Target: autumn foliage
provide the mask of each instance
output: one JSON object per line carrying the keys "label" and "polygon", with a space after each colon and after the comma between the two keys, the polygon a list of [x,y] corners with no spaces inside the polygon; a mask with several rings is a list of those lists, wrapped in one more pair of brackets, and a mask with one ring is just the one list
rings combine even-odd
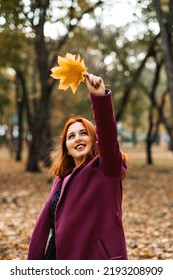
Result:
{"label": "autumn foliage", "polygon": [[[141,162],[132,159],[128,175],[124,181],[123,202],[123,216],[128,252],[129,259],[133,260],[140,259],[173,259],[173,248],[172,244],[173,236],[173,218],[172,214],[173,208],[173,191],[172,184],[173,180],[172,163],[172,152],[169,162],[167,154],[165,167],[163,164],[152,166],[154,167],[144,165],[145,159]],[[23,163],[17,163],[9,157],[7,152],[5,156],[0,149],[1,156],[0,167],[0,190],[1,194],[0,199],[0,259],[26,259],[30,237],[37,217],[51,189],[51,183],[48,179],[48,172],[45,168],[42,173],[32,174],[24,171]],[[135,152],[131,155],[135,157],[142,154]]]}
{"label": "autumn foliage", "polygon": [[58,61],[57,61],[59,65],[58,67],[54,67],[51,69],[52,73],[51,76],[55,79],[60,79],[59,88],[60,89],[67,90],[70,86],[74,95],[80,83],[81,82],[85,80],[85,74],[87,73],[87,69],[85,65],[84,60],[80,58],[80,54],[75,61],[75,55],[73,55],[69,53],[67,53],[64,58],[60,56],[58,56]]}

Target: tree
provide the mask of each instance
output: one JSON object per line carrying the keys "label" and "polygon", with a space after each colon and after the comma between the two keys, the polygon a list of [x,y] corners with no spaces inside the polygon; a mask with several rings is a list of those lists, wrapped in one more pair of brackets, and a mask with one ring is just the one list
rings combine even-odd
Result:
{"label": "tree", "polygon": [[[36,69],[34,66],[33,71],[38,73],[38,79],[37,81],[39,85],[40,95],[37,103],[37,107],[33,117],[29,105],[27,93],[30,91],[23,90],[25,102],[25,106],[27,106],[27,112],[29,129],[32,134],[32,140],[29,146],[29,151],[26,170],[34,172],[39,171],[40,149],[41,142],[45,131],[48,130],[50,117],[50,109],[51,97],[55,82],[54,80],[50,79],[50,73],[49,69],[56,63],[58,53],[60,53],[61,48],[65,45],[70,35],[81,20],[84,14],[93,12],[95,8],[103,3],[102,1],[98,1],[93,4],[86,1],[80,2],[78,3],[73,0],[67,2],[65,7],[63,1],[44,0],[38,1],[32,1],[26,6],[24,2],[16,1],[10,5],[9,1],[0,3],[3,9],[2,17],[7,21],[10,17],[10,23],[8,27],[14,30],[14,27],[21,27],[24,32],[26,32],[26,28],[30,28],[30,33],[33,38],[36,61]],[[44,32],[44,28],[47,21],[58,21],[63,23],[65,31],[65,34],[56,41],[50,40],[50,38],[46,38]],[[53,11],[56,7],[57,11],[65,13],[65,16],[60,17],[59,14],[53,17]],[[25,75],[23,75],[23,79],[25,79]],[[26,82],[24,82],[25,86]]]}
{"label": "tree", "polygon": [[[168,1],[153,0],[152,2],[154,7],[160,28],[161,36],[161,48],[162,48],[165,65],[167,77],[168,90],[170,95],[171,106],[172,120],[173,118],[173,50],[172,46],[173,36],[173,1],[170,0]],[[173,151],[173,141],[171,141],[171,148]],[[173,134],[173,127],[172,125],[172,130],[171,134]],[[171,140],[173,137],[172,135]]]}
{"label": "tree", "polygon": [[[146,143],[147,159],[147,163],[149,164],[153,164],[152,154],[151,151],[152,145],[156,140],[158,134],[159,126],[161,122],[161,119],[160,114],[156,122],[156,124],[154,124],[154,116],[153,118],[154,112],[154,105],[152,101],[155,99],[156,89],[158,85],[159,80],[159,76],[162,64],[163,64],[163,61],[158,62],[160,63],[156,63],[156,70],[154,78],[152,84],[150,92],[148,94],[151,100],[151,102],[148,119],[148,125],[149,123],[148,131],[146,139]],[[165,104],[163,103],[160,105],[162,106]]]}

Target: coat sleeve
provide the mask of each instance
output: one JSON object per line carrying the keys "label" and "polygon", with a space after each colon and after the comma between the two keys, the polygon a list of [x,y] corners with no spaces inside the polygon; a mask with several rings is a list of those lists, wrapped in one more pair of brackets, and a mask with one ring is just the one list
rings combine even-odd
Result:
{"label": "coat sleeve", "polygon": [[91,93],[90,96],[92,103],[93,115],[96,126],[97,141],[101,162],[101,167],[105,175],[110,176],[121,176],[123,166],[121,153],[117,137],[118,137],[117,128],[112,101],[112,94],[109,90],[109,93],[102,96],[96,95]]}

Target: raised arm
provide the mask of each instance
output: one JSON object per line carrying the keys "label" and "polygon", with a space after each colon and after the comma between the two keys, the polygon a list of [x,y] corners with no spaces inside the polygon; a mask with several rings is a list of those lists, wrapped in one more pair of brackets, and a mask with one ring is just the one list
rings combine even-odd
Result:
{"label": "raised arm", "polygon": [[122,171],[122,158],[117,137],[118,137],[117,130],[116,121],[114,116],[114,112],[112,102],[112,92],[105,90],[105,86],[103,80],[99,77],[95,76],[91,74],[87,74],[86,81],[87,86],[90,93],[95,123],[96,123],[96,130],[98,143],[98,147],[100,155],[101,160],[101,164],[104,174],[108,176],[120,176]]}

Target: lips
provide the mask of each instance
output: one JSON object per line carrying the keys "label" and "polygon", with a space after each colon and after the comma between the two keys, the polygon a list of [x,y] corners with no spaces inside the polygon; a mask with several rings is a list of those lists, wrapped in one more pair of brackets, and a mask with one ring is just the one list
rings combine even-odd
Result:
{"label": "lips", "polygon": [[76,148],[74,149],[79,150],[85,147],[87,145],[83,144],[79,144],[74,147]]}

